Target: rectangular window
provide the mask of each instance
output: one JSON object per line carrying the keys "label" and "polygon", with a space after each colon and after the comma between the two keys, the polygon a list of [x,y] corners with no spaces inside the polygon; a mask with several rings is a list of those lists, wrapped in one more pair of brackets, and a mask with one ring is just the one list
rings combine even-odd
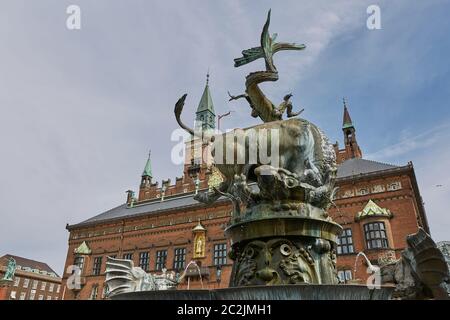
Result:
{"label": "rectangular window", "polygon": [[50,283],[49,286],[48,292],[49,290],[49,292],[53,292],[54,288],[54,283]]}
{"label": "rectangular window", "polygon": [[21,292],[20,295],[19,300],[25,300],[26,296],[26,292]]}
{"label": "rectangular window", "polygon": [[221,266],[226,264],[227,262],[227,245],[226,243],[222,243],[220,244],[215,244],[214,247],[214,257],[213,255],[214,260],[213,262],[215,266]]}
{"label": "rectangular window", "polygon": [[368,249],[388,248],[388,243],[386,231],[384,222],[374,222],[372,223],[368,223],[364,225],[365,238]]}
{"label": "rectangular window", "polygon": [[94,258],[93,271],[93,275],[100,275],[101,271],[102,261],[102,257],[100,256],[101,257],[96,257]]}
{"label": "rectangular window", "polygon": [[42,294],[38,296],[38,300],[43,300],[44,298],[44,296]]}
{"label": "rectangular window", "polygon": [[352,280],[352,271],[348,269],[346,270],[339,270],[338,273],[339,282],[342,283],[346,283],[351,280]]}
{"label": "rectangular window", "polygon": [[354,253],[354,249],[352,237],[352,229],[350,228],[346,228],[348,229],[344,229],[342,233],[339,237],[337,243],[337,253],[338,255],[345,254],[349,254]]}
{"label": "rectangular window", "polygon": [[174,258],[173,269],[179,271],[185,268],[186,252],[186,248],[176,248],[174,251]]}
{"label": "rectangular window", "polygon": [[61,285],[58,285],[56,291],[57,293],[61,293],[60,292]]}
{"label": "rectangular window", "polygon": [[162,269],[166,267],[167,254],[167,250],[160,250],[156,252],[156,264],[155,268],[157,271],[161,271]]}
{"label": "rectangular window", "polygon": [[98,291],[98,285],[94,285],[91,290],[90,299],[90,300],[94,300],[97,299]]}
{"label": "rectangular window", "polygon": [[47,296],[47,300],[51,300],[51,296],[49,296],[51,295]]}
{"label": "rectangular window", "polygon": [[107,284],[104,284],[102,292],[102,299],[105,298],[108,293],[108,288]]}
{"label": "rectangular window", "polygon": [[36,299],[35,298],[36,290],[31,290],[29,299],[32,300]]}
{"label": "rectangular window", "polygon": [[139,267],[141,267],[144,271],[148,271],[149,267],[149,253],[147,252],[141,252],[139,256]]}
{"label": "rectangular window", "polygon": [[82,256],[76,256],[74,260],[74,265],[78,266],[81,269],[79,270],[83,270],[84,264],[84,257]]}
{"label": "rectangular window", "polygon": [[123,259],[129,260],[133,260],[133,254],[131,253],[126,253],[124,254],[123,255]]}
{"label": "rectangular window", "polygon": [[16,298],[16,291],[11,291],[10,295],[10,299],[15,300]]}
{"label": "rectangular window", "polygon": [[41,282],[41,286],[40,290],[45,290],[46,288],[46,282]]}
{"label": "rectangular window", "polygon": [[20,277],[18,277],[16,276],[14,280],[14,287],[18,287],[20,282]]}
{"label": "rectangular window", "polygon": [[30,280],[27,278],[25,278],[23,282],[23,288],[28,288]]}
{"label": "rectangular window", "polygon": [[37,289],[38,285],[38,280],[33,280],[32,285],[32,289]]}

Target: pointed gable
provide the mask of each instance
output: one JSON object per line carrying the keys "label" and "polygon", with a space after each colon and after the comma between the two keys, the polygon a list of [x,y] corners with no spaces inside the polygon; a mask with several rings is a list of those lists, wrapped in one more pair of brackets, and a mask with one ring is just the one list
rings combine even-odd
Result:
{"label": "pointed gable", "polygon": [[92,252],[88,245],[87,245],[86,241],[83,241],[83,243],[81,243],[79,247],[77,247],[74,251],[74,253],[79,254],[88,255],[92,253]]}
{"label": "pointed gable", "polygon": [[356,220],[359,220],[364,218],[377,216],[380,217],[388,217],[388,218],[392,217],[392,214],[389,209],[383,208],[377,205],[374,201],[370,200],[369,200],[363,210],[357,213]]}

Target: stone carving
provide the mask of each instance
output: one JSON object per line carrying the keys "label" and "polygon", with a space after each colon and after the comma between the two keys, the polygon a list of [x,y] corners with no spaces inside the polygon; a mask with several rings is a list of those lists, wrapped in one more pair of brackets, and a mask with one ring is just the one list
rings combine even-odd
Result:
{"label": "stone carving", "polygon": [[[290,240],[285,238],[275,238],[266,241],[262,240],[255,240],[248,243],[243,247],[233,251],[230,255],[235,261],[234,269],[236,269],[235,276],[232,280],[231,286],[262,285],[266,285],[324,283],[337,283],[337,277],[335,273],[335,263],[336,257],[329,242],[318,239],[310,239],[309,242],[299,241],[295,239]],[[333,270],[330,272],[323,272],[329,269]]]}
{"label": "stone carving", "polygon": [[[181,120],[181,115],[187,95],[183,95],[176,103],[174,112],[178,124],[189,133],[203,140],[210,148],[215,167],[223,175],[223,181],[206,192],[197,194],[195,199],[206,204],[212,203],[222,196],[227,197],[233,203],[233,213],[231,224],[226,230],[227,235],[232,237],[236,260],[231,282],[235,286],[256,284],[295,283],[299,282],[324,283],[337,283],[333,259],[335,243],[342,228],[333,222],[326,212],[335,196],[336,158],[333,146],[319,128],[305,119],[295,118],[301,112],[294,112],[290,94],[285,96],[282,103],[277,107],[267,98],[259,86],[262,82],[273,82],[278,80],[278,72],[274,64],[273,55],[281,50],[304,50],[306,45],[275,42],[276,34],[269,36],[270,10],[261,35],[260,46],[245,50],[242,57],[235,59],[235,67],[241,66],[261,58],[265,61],[266,70],[250,73],[246,78],[246,93],[238,96],[230,96],[230,100],[245,98],[251,107],[251,116],[260,118],[264,123],[245,129],[236,129],[225,134],[214,134],[210,132],[198,132],[186,126]],[[286,244],[292,251],[293,256],[288,259],[280,254],[272,255],[271,251],[283,238],[293,245]],[[327,249],[320,253],[312,253],[310,258],[314,260],[314,268],[310,269],[308,260],[300,250],[309,250],[307,246],[314,247],[317,242]],[[230,162],[226,157],[227,152],[221,152],[225,149],[233,151],[237,155],[247,155],[242,162],[234,161]],[[267,162],[261,155],[267,150],[267,145],[275,146],[275,152],[271,148],[271,161]],[[258,259],[250,258],[249,252],[265,258],[266,266]],[[253,139],[262,132],[270,132],[266,139]],[[283,120],[283,115],[286,110],[288,119]],[[252,162],[250,159],[252,154],[256,155]]]}
{"label": "stone carving", "polygon": [[394,283],[396,286],[393,296],[394,299],[449,299],[450,292],[449,289],[450,280],[449,269],[441,252],[428,234],[421,228],[417,233],[407,237],[408,248],[403,251],[400,259],[382,266],[381,271],[382,283]]}
{"label": "stone carving", "polygon": [[372,191],[373,193],[377,193],[384,192],[385,190],[385,186],[383,185],[375,185],[374,187],[373,185]]}
{"label": "stone carving", "polygon": [[182,279],[176,276],[172,273],[167,273],[164,269],[162,275],[154,275],[147,273],[139,267],[134,267],[133,260],[119,259],[107,257],[105,275],[106,273],[105,282],[108,288],[107,293],[107,298],[118,294],[130,292],[149,291],[174,289]]}
{"label": "stone carving", "polygon": [[8,262],[5,273],[2,280],[12,281],[13,280],[16,268],[16,263],[15,259],[11,258],[8,261]]}
{"label": "stone carving", "polygon": [[401,183],[400,181],[398,181],[388,184],[387,189],[389,191],[393,191],[398,190],[402,188]]}

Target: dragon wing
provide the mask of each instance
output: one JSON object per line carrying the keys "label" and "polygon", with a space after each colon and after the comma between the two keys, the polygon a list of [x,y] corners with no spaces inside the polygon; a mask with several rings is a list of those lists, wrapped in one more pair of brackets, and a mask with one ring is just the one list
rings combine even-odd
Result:
{"label": "dragon wing", "polygon": [[129,260],[112,258],[113,257],[107,257],[106,266],[106,276],[105,283],[108,287],[107,297],[110,297],[114,295],[122,293],[135,291],[136,285],[136,279],[133,275],[133,270],[134,266],[133,261]]}
{"label": "dragon wing", "polygon": [[413,259],[410,260],[413,271],[417,277],[432,294],[434,298],[448,298],[448,294],[444,284],[449,278],[449,272],[447,264],[441,252],[437,247],[435,243],[429,235],[420,227],[419,231],[415,234],[408,236],[407,241],[410,252],[412,253]]}

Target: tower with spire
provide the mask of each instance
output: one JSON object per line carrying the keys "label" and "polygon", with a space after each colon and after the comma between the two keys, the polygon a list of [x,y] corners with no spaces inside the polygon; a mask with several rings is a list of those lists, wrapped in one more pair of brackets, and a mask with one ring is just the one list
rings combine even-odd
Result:
{"label": "tower with spire", "polygon": [[141,177],[141,188],[144,187],[149,187],[151,184],[152,175],[151,156],[151,151],[149,151],[148,158]]}
{"label": "tower with spire", "polygon": [[337,158],[337,162],[340,163],[348,159],[357,158],[362,158],[362,152],[358,144],[356,137],[356,130],[349,113],[346,100],[343,97],[343,104],[344,108],[343,117],[342,129],[344,136],[344,144],[345,148],[340,150],[337,141],[335,147]]}
{"label": "tower with spire", "polygon": [[199,131],[215,131],[215,112],[213,103],[209,87],[209,70],[207,74],[206,84],[200,101],[196,113],[195,129]]}

